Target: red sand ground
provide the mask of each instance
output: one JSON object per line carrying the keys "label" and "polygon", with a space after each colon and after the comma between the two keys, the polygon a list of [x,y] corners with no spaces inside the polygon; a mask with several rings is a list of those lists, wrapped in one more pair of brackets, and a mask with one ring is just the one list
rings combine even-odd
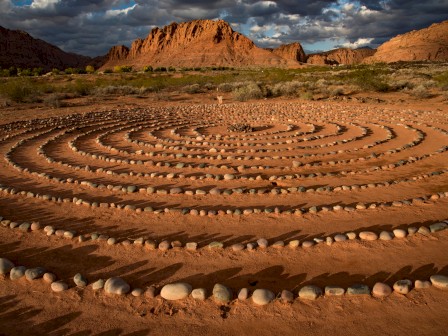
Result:
{"label": "red sand ground", "polygon": [[[194,288],[205,287],[210,294],[215,283],[223,283],[236,291],[241,288],[267,288],[277,293],[286,288],[296,293],[304,285],[311,284],[319,286],[336,285],[344,287],[357,283],[373,286],[378,280],[392,285],[398,279],[428,279],[431,274],[448,274],[448,230],[427,237],[419,234],[401,240],[364,242],[359,240],[292,250],[288,248],[233,252],[230,248],[231,244],[253,242],[262,237],[270,242],[300,240],[331,236],[341,232],[372,230],[376,232],[431,224],[448,218],[448,198],[409,206],[300,215],[285,214],[253,214],[245,216],[222,215],[206,217],[175,214],[152,214],[79,206],[69,203],[56,204],[39,199],[1,193],[0,198],[0,216],[19,222],[32,221],[85,235],[97,232],[115,237],[119,240],[139,238],[199,243],[197,253],[184,250],[152,251],[136,246],[109,246],[104,242],[69,240],[54,235],[49,237],[42,232],[25,232],[0,227],[0,256],[27,267],[42,266],[70,285],[69,291],[54,294],[43,280],[36,281],[0,279],[0,335],[182,335],[186,334],[245,335],[270,335],[274,333],[290,335],[443,335],[447,330],[448,293],[438,289],[413,290],[406,296],[394,293],[385,299],[358,296],[326,297],[310,302],[297,299],[290,305],[278,300],[264,307],[256,307],[249,299],[243,302],[236,300],[224,306],[215,303],[211,297],[202,302],[192,299],[170,302],[160,298],[108,296],[102,291],[75,288],[72,278],[79,271],[91,282],[113,276],[123,277],[133,288],[161,287],[165,284],[180,281],[189,282]],[[245,103],[220,107],[229,119],[241,110],[246,117],[264,110],[280,111],[285,106],[304,116],[290,122],[305,130],[307,121],[323,127],[315,133],[329,137],[296,144],[270,146],[284,149],[289,146],[312,146],[360,136],[360,128],[349,124],[354,121],[372,131],[362,139],[331,147],[284,151],[265,155],[295,155],[361,148],[359,151],[300,160],[306,162],[357,158],[394,149],[415,140],[415,132],[398,124],[405,123],[426,133],[423,141],[415,147],[377,159],[331,166],[295,168],[297,172],[304,173],[363,169],[433,152],[448,143],[448,137],[428,125],[447,130],[447,105],[437,101],[398,103],[396,96],[387,96],[386,103],[372,104],[293,101],[271,101],[256,105]],[[151,204],[157,207],[194,207],[212,209],[278,206],[282,208],[393,201],[418,197],[448,190],[446,174],[384,187],[352,191],[322,192],[281,195],[251,195],[209,196],[126,194],[114,191],[92,189],[82,185],[62,184],[17,171],[1,159],[0,184],[13,186],[18,189],[103,202],[126,202],[141,207]],[[164,188],[179,186],[189,189],[273,187],[270,181],[228,181],[126,177],[93,173],[49,163],[37,154],[37,148],[50,137],[44,136],[27,142],[12,155],[13,161],[33,171],[46,172],[54,176],[96,180],[102,184],[149,185]],[[188,105],[214,103],[208,96],[196,96],[192,102],[180,97],[174,102],[126,98],[93,104],[73,106],[56,110],[4,108],[1,112],[1,123],[94,111],[151,106],[184,108],[187,123],[217,118],[212,114],[205,114],[203,118],[188,118]],[[279,187],[299,185],[307,187],[348,185],[398,180],[446,168],[448,153],[441,153],[396,169],[352,175],[276,181]],[[79,155],[68,148],[67,143],[87,128],[66,136],[46,147],[46,153],[56,159],[74,164],[137,172],[172,172],[175,168],[153,167],[110,163]],[[241,165],[271,165],[271,169],[247,172],[279,175],[292,173],[279,168],[291,165],[291,160],[210,161],[197,159],[177,159],[157,157],[158,161],[226,164],[233,167]],[[113,153],[95,142],[95,137],[105,131],[91,124],[100,131],[80,139],[77,147],[88,152],[123,158],[140,156]],[[138,150],[140,146],[124,141],[125,130],[106,137],[103,142],[125,150]],[[284,130],[287,122],[274,113],[274,119],[253,121],[256,126],[266,126],[266,132]],[[187,176],[198,173],[240,174],[231,168],[189,169],[182,170]],[[374,124],[391,126],[397,137],[372,148],[361,149],[365,145],[385,138],[387,132]],[[27,135],[0,142],[0,155],[2,159],[13,144]],[[204,132],[227,134],[225,120],[216,126],[205,128]],[[149,127],[133,134],[141,141],[155,141],[146,133]],[[224,250],[210,250],[205,246],[213,241],[225,243]],[[337,130],[330,121],[346,126],[343,135],[330,135]],[[159,137],[176,138],[169,130],[156,133]],[[182,131],[193,137],[191,126]],[[246,140],[263,144],[268,140]],[[286,131],[286,139],[293,137]]]}

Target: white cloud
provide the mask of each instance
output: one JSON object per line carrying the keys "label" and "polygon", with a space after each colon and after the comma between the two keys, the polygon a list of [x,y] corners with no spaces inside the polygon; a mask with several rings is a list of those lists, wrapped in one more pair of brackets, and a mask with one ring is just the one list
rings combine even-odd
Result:
{"label": "white cloud", "polygon": [[31,4],[31,8],[40,9],[55,8],[53,7],[61,1],[59,0],[34,0]]}
{"label": "white cloud", "polygon": [[126,8],[123,9],[109,10],[106,11],[104,17],[106,18],[110,18],[115,17],[121,15],[126,15],[138,5],[134,4],[133,6]]}
{"label": "white cloud", "polygon": [[349,42],[343,43],[343,45],[344,47],[354,49],[364,47],[369,45],[374,39],[372,38],[360,38],[353,42],[354,43]]}

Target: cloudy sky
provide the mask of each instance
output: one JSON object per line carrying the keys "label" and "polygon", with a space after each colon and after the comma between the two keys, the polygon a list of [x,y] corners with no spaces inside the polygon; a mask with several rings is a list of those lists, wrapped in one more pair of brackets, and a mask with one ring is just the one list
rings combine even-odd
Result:
{"label": "cloudy sky", "polygon": [[342,46],[355,48],[365,46],[375,47],[394,36],[415,29],[421,29],[433,23],[448,19],[448,0],[290,0],[268,1],[246,0],[185,0],[91,0],[0,0],[0,25],[6,28],[25,30],[34,37],[39,38],[58,46],[66,51],[92,56],[104,55],[112,45],[123,44],[129,46],[135,38],[144,38],[153,27],[161,27],[172,22],[180,22],[196,19],[223,19],[229,22],[233,28],[251,38],[260,47],[273,47],[286,43],[299,41],[308,52],[327,50]]}

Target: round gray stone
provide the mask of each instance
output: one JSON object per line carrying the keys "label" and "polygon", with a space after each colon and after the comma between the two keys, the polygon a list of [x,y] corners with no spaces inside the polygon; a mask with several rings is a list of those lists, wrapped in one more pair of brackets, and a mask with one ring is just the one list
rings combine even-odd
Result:
{"label": "round gray stone", "polygon": [[407,235],[407,231],[402,229],[395,229],[394,231],[393,229],[393,234],[394,234],[396,238],[405,238]]}
{"label": "round gray stone", "polygon": [[196,288],[198,289],[194,289],[191,293],[191,297],[192,295],[193,299],[202,301],[206,300],[207,296],[207,292],[205,288]]}
{"label": "round gray stone", "polygon": [[213,296],[216,301],[220,303],[226,303],[232,300],[233,296],[232,291],[228,288],[225,286],[221,284],[215,284],[213,290]]}
{"label": "round gray stone", "polygon": [[35,267],[37,268],[31,268],[26,270],[25,273],[26,279],[30,281],[40,278],[46,273],[46,270],[44,268],[40,267]]}
{"label": "round gray stone", "polygon": [[190,284],[184,283],[175,283],[171,284],[164,285],[160,293],[161,297],[167,300],[177,300],[184,299],[188,297],[192,291],[192,287]]}
{"label": "round gray stone", "polygon": [[243,288],[239,291],[238,296],[238,300],[243,301],[247,299],[249,295],[249,291],[248,288]]}
{"label": "round gray stone", "polygon": [[10,272],[12,268],[14,268],[15,265],[9,260],[5,258],[0,258],[0,274],[4,275]]}
{"label": "round gray stone", "polygon": [[285,303],[290,303],[294,301],[294,295],[291,291],[287,290],[282,290],[281,295],[280,294],[281,300]]}
{"label": "round gray stone", "polygon": [[320,296],[322,295],[322,291],[319,287],[311,285],[309,285],[307,286],[303,287],[299,290],[298,294],[299,298],[309,300],[315,300]]}
{"label": "round gray stone", "polygon": [[416,280],[414,284],[414,287],[417,289],[423,289],[430,288],[431,286],[431,282],[426,280]]}
{"label": "round gray stone", "polygon": [[376,233],[369,231],[364,231],[359,233],[359,237],[361,240],[365,240],[370,241],[376,240],[378,239],[378,235]]}
{"label": "round gray stone", "polygon": [[260,305],[265,305],[269,303],[273,300],[275,299],[275,294],[272,292],[266,289],[257,289],[253,292],[252,296],[252,300],[255,304]]}
{"label": "round gray stone", "polygon": [[78,273],[74,276],[73,280],[77,287],[79,287],[83,288],[87,286],[88,282],[86,278],[82,275],[82,274]]}
{"label": "round gray stone", "polygon": [[16,280],[21,278],[25,275],[26,267],[24,266],[15,266],[17,267],[13,267],[10,271],[10,279],[12,280]]}
{"label": "round gray stone", "polygon": [[103,279],[100,279],[96,281],[92,284],[92,289],[94,290],[98,290],[104,288],[105,282]]}
{"label": "round gray stone", "polygon": [[408,294],[411,289],[412,285],[412,281],[408,280],[409,279],[405,279],[403,280],[399,280],[394,283],[393,288],[395,292],[405,295]]}
{"label": "round gray stone", "polygon": [[347,288],[347,294],[350,295],[370,295],[370,290],[368,286],[367,285],[359,284],[354,284]]}
{"label": "round gray stone", "polygon": [[104,289],[106,293],[111,294],[123,295],[128,293],[130,291],[130,287],[128,283],[123,280],[122,278],[116,277],[110,277],[106,282],[104,286]]}
{"label": "round gray stone", "polygon": [[382,231],[379,236],[379,239],[385,241],[389,241],[393,239],[394,237],[394,235],[390,232],[386,231]]}
{"label": "round gray stone", "polygon": [[372,295],[375,297],[380,298],[389,296],[392,292],[392,288],[388,285],[384,283],[379,282],[377,283],[376,283],[372,289]]}
{"label": "round gray stone", "polygon": [[68,289],[68,284],[62,281],[58,281],[51,283],[51,287],[52,291],[56,292],[60,292],[64,291]]}
{"label": "round gray stone", "polygon": [[324,289],[325,295],[328,296],[340,296],[344,295],[345,291],[345,289],[341,287],[335,286],[326,286]]}
{"label": "round gray stone", "polygon": [[338,234],[334,236],[334,240],[335,242],[339,242],[346,241],[348,239],[347,235],[343,234]]}
{"label": "round gray stone", "polygon": [[268,241],[265,239],[263,238],[261,238],[257,240],[257,243],[260,248],[267,248],[268,246]]}
{"label": "round gray stone", "polygon": [[447,290],[448,290],[448,276],[440,275],[434,275],[430,277],[430,280],[433,286],[440,289]]}

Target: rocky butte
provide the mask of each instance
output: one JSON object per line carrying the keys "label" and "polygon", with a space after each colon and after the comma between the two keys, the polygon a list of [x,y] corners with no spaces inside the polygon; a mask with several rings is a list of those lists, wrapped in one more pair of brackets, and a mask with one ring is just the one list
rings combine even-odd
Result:
{"label": "rocky butte", "polygon": [[247,66],[277,66],[294,67],[305,61],[305,55],[300,44],[296,43],[275,49],[265,49],[257,47],[250,39],[232,29],[228,23],[222,20],[215,21],[211,20],[195,20],[190,22],[180,23],[173,23],[163,28],[154,28],[145,39],[138,39],[133,42],[130,48],[123,46],[116,46],[111,49],[106,57],[107,61],[102,68],[111,68],[116,65],[130,65],[137,69],[142,68],[147,65],[158,66],[193,67],[216,66],[232,66],[236,67]]}

